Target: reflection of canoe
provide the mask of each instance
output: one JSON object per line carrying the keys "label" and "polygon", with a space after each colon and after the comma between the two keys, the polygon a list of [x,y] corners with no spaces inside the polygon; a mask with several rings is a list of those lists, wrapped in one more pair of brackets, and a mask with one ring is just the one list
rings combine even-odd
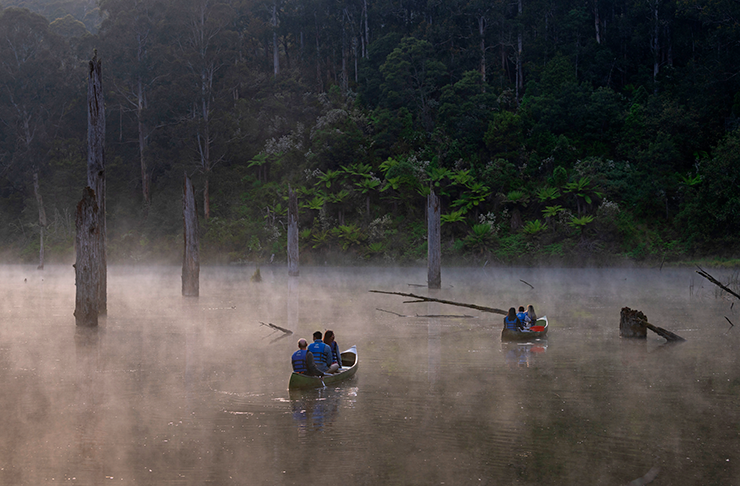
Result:
{"label": "reflection of canoe", "polygon": [[356,373],[358,365],[358,358],[356,346],[352,347],[341,353],[341,357],[343,366],[339,373],[326,375],[320,378],[292,372],[289,383],[289,389],[306,388],[312,388],[328,386],[344,380],[351,377]]}
{"label": "reflection of canoe", "polygon": [[503,341],[530,341],[545,338],[547,333],[549,324],[547,317],[544,316],[536,320],[535,325],[531,327],[536,330],[528,331],[514,331],[506,329],[502,330],[501,339]]}

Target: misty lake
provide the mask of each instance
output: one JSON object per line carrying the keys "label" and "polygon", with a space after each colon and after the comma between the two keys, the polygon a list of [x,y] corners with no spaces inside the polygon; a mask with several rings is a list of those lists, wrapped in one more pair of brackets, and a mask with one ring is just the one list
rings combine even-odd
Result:
{"label": "misty lake", "polygon": [[[0,266],[2,293],[0,331],[0,485],[78,484],[255,485],[290,484],[430,484],[625,485],[646,475],[654,485],[731,485],[740,477],[740,326],[729,326],[740,321],[740,307],[717,294],[716,287],[689,269],[442,268],[442,290],[426,290],[426,268],[301,268],[301,277],[289,279],[285,266],[261,267],[262,283],[250,282],[255,266],[201,268],[200,298],[181,297],[180,267],[110,267],[108,274],[108,313],[97,330],[77,329],[74,317],[75,284],[73,267]],[[335,387],[289,393],[290,358],[298,338],[332,328],[342,350],[356,344],[360,367],[355,377]],[[404,303],[405,297],[368,293],[371,289],[412,293],[497,308],[531,304],[550,321],[549,339],[535,347],[500,343],[501,316],[437,303]],[[625,306],[643,311],[651,322],[687,338],[685,343],[668,345],[653,332],[642,342],[618,338],[620,309]],[[295,331],[287,337],[263,324],[271,323]],[[732,274],[728,271],[710,270],[720,281]]]}

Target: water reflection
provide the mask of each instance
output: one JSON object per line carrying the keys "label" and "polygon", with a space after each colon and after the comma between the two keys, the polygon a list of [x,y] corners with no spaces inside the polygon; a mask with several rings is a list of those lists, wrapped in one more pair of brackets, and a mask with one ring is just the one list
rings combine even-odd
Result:
{"label": "water reflection", "polygon": [[[424,281],[424,269],[303,269],[293,289],[284,269],[264,268],[262,283],[250,282],[253,268],[202,269],[201,297],[192,301],[181,298],[180,267],[156,272],[114,268],[109,275],[109,313],[99,330],[74,328],[74,273],[68,268],[44,270],[43,280],[34,270],[0,268],[0,431],[0,484],[33,485],[65,482],[84,484],[295,484],[331,480],[362,484],[626,484],[659,466],[657,485],[734,484],[740,475],[740,362],[738,326],[728,331],[725,315],[734,320],[729,305],[706,290],[687,291],[692,271],[493,269],[451,269],[444,274],[450,285],[436,292],[438,298],[502,308],[509,302],[534,302],[537,310],[552,316],[548,342],[500,344],[500,316],[477,313],[474,319],[404,316],[454,314],[453,308],[403,304],[403,299],[366,292],[372,288],[405,291],[409,281]],[[331,327],[344,347],[356,343],[364,361],[355,378],[331,388],[289,392],[290,358],[298,338]],[[679,346],[667,346],[654,335],[638,342],[618,338],[619,310],[625,306],[640,309],[654,322],[688,339]],[[294,331],[292,338],[277,336],[259,322],[272,322]],[[522,278],[535,288],[510,285]],[[377,311],[392,308],[398,315]]]}
{"label": "water reflection", "polygon": [[501,347],[505,357],[506,363],[510,369],[513,368],[530,367],[535,361],[538,355],[546,352],[548,347],[548,340],[539,340],[536,342],[529,343],[506,342],[501,342]]}
{"label": "water reflection", "polygon": [[350,406],[356,400],[358,388],[346,384],[341,387],[327,387],[304,390],[289,390],[290,401],[293,419],[301,437],[313,431],[320,431],[332,428],[336,422],[337,416],[344,403],[345,408]]}

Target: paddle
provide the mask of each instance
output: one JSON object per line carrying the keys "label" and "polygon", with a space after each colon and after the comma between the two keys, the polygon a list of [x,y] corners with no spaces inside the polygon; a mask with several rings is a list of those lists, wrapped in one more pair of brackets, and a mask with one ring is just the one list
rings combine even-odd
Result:
{"label": "paddle", "polygon": [[536,325],[537,326],[532,326],[528,329],[531,331],[536,332],[540,332],[544,331],[545,327],[544,326]]}

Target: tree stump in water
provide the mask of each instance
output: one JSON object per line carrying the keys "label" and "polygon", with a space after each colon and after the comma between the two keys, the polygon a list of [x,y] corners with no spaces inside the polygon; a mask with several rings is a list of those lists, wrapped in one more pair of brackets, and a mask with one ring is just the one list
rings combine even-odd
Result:
{"label": "tree stump in water", "polygon": [[620,316],[620,337],[637,338],[647,338],[648,321],[647,317],[640,311],[625,307],[621,309]]}
{"label": "tree stump in water", "polygon": [[428,235],[427,239],[428,247],[428,289],[441,289],[441,228],[440,201],[432,189],[427,198]]}
{"label": "tree stump in water", "polygon": [[78,203],[76,213],[76,255],[75,272],[76,294],[74,314],[77,326],[93,327],[98,325],[99,309],[99,283],[100,273],[99,269],[101,248],[99,234],[100,230],[99,219],[99,210],[96,196],[93,189],[88,186],[84,190],[82,200]]}
{"label": "tree stump in water", "polygon": [[195,297],[199,296],[199,235],[197,209],[195,199],[193,183],[186,173],[184,177],[183,200],[184,244],[182,275],[182,295]]}

